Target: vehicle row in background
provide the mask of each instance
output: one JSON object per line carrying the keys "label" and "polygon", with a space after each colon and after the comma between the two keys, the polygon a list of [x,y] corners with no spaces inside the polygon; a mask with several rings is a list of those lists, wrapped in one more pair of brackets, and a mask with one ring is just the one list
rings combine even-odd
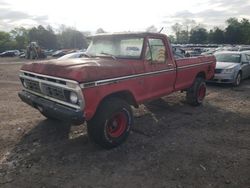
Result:
{"label": "vehicle row in background", "polygon": [[20,52],[19,50],[7,50],[9,51],[5,51],[1,53],[0,52],[0,57],[12,57],[17,56],[21,53]]}
{"label": "vehicle row in background", "polygon": [[187,44],[183,45],[177,44],[172,44],[174,54],[176,54],[176,58],[190,57],[194,57],[202,55],[212,55],[217,52],[224,51],[250,51],[250,46],[246,45],[212,45],[214,44],[206,45],[195,45]]}

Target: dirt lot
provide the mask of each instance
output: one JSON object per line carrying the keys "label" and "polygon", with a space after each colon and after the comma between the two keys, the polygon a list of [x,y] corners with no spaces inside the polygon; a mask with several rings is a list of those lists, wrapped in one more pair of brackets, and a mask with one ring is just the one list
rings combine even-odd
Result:
{"label": "dirt lot", "polygon": [[86,133],[85,125],[74,127],[59,122],[47,120],[35,110],[20,101],[17,94],[21,87],[18,80],[18,72],[23,62],[14,63],[15,59],[0,59],[0,173],[0,187],[96,187],[117,188],[121,187],[178,188],[194,187],[201,188],[220,187],[231,188],[250,188],[250,80],[248,79],[237,89],[226,86],[209,85],[206,101],[202,107],[191,107],[185,103],[185,94],[180,92],[142,106],[133,112],[136,116],[133,130],[126,143],[115,149],[107,151],[99,148],[90,142]]}

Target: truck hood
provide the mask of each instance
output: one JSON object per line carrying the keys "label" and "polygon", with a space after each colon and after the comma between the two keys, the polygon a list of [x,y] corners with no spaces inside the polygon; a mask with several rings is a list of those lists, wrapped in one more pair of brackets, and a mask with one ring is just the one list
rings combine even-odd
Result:
{"label": "truck hood", "polygon": [[107,58],[82,58],[78,59],[58,60],[43,61],[28,63],[22,66],[21,70],[27,71],[40,74],[56,77],[72,80],[74,80],[80,83],[83,82],[87,82],[117,77],[122,76],[130,75],[135,73],[133,67],[134,66],[130,66],[125,62],[120,61]]}
{"label": "truck hood", "polygon": [[239,63],[225,62],[216,62],[216,69],[226,69],[233,68],[240,65]]}

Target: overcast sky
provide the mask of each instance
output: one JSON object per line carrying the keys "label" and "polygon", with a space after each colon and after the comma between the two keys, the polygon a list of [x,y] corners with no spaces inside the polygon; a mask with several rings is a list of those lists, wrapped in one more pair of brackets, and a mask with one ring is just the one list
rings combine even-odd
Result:
{"label": "overcast sky", "polygon": [[181,22],[186,19],[194,19],[197,23],[201,23],[209,28],[216,26],[223,27],[225,20],[231,17],[244,18],[250,19],[250,0],[172,0],[171,2],[166,0],[72,0],[68,1],[56,0],[44,0],[40,1],[28,0],[0,0],[0,30],[8,31],[18,26],[30,27],[40,25],[38,24],[46,25],[50,24],[52,27],[57,28],[62,24],[73,27],[82,31],[95,31],[99,28],[103,28],[104,30],[109,32],[128,31],[142,31],[153,24],[159,29],[164,26],[166,33],[171,33],[171,25],[177,22]]}

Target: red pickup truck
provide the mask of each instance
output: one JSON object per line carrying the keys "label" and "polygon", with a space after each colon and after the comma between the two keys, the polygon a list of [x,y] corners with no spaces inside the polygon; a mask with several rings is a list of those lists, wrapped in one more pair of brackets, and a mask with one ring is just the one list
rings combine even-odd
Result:
{"label": "red pickup truck", "polygon": [[75,124],[80,124],[86,121],[88,133],[89,137],[96,143],[105,148],[113,148],[123,143],[128,136],[133,122],[133,117],[131,106],[138,107],[139,104],[164,96],[177,91],[186,91],[186,101],[192,105],[196,106],[201,104],[206,94],[206,87],[205,80],[210,80],[213,76],[216,63],[214,56],[207,56],[181,59],[175,60],[170,43],[166,35],[157,33],[119,33],[115,34],[103,34],[93,36],[92,40],[83,58],[62,61],[56,60],[34,62],[23,65],[20,71],[20,78],[24,89],[19,93],[19,97],[26,103],[39,110],[44,116],[65,121],[69,121]]}

